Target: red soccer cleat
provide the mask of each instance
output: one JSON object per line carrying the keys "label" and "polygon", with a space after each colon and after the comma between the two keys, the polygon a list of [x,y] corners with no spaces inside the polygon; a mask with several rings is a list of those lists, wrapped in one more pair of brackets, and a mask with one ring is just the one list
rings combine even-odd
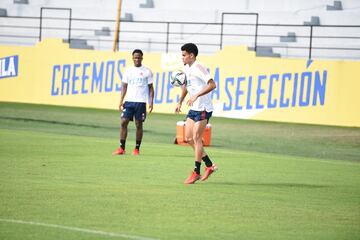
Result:
{"label": "red soccer cleat", "polygon": [[119,148],[115,150],[112,154],[113,155],[124,155],[125,154],[125,150],[121,148]]}
{"label": "red soccer cleat", "polygon": [[201,178],[201,175],[196,173],[197,172],[192,172],[192,174],[187,178],[189,179],[186,179],[184,183],[187,184],[192,184],[194,183]]}
{"label": "red soccer cleat", "polygon": [[140,153],[138,149],[134,149],[132,155],[139,155]]}
{"label": "red soccer cleat", "polygon": [[218,168],[216,164],[214,164],[210,167],[205,167],[205,172],[201,179],[201,181],[203,181],[207,180],[210,175],[214,172],[218,170]]}

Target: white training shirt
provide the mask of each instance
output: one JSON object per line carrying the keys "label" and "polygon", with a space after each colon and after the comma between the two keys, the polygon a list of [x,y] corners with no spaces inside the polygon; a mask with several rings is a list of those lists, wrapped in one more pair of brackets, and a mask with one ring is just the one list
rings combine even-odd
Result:
{"label": "white training shirt", "polygon": [[[211,78],[209,73],[203,65],[196,60],[191,66],[185,65],[183,69],[186,75],[187,80],[186,87],[188,92],[191,97],[196,94],[206,87],[208,82]],[[205,111],[209,112],[213,111],[213,107],[211,95],[211,92],[206,94],[197,98],[197,99],[190,108],[191,110],[200,111]]]}
{"label": "white training shirt", "polygon": [[148,95],[149,91],[148,84],[154,83],[153,82],[153,75],[152,71],[148,68],[142,65],[143,66],[137,67],[133,66],[126,69],[123,76],[122,81],[123,83],[127,83],[127,91],[125,97],[125,101],[136,102],[142,102],[146,103],[148,99]]}

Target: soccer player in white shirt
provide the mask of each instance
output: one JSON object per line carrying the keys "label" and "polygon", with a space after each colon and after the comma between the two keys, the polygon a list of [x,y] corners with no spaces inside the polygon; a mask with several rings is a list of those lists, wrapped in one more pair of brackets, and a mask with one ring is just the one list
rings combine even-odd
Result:
{"label": "soccer player in white shirt", "polygon": [[[143,56],[143,52],[139,49],[135,49],[132,54],[134,66],[127,68],[124,73],[122,80],[122,85],[119,109],[121,113],[122,111],[121,118],[120,141],[120,147],[113,152],[113,155],[121,155],[125,154],[125,148],[129,121],[133,121],[135,118],[136,132],[136,145],[132,155],[139,155],[139,150],[143,135],[143,123],[146,117],[146,103],[149,95],[149,113],[151,113],[153,109],[154,90],[153,87],[153,74],[151,70],[142,64]],[[126,101],[124,102],[125,97],[126,97]]]}
{"label": "soccer player in white shirt", "polygon": [[[186,87],[182,87],[182,93],[179,102],[176,107],[175,112],[180,113],[182,103],[188,93],[189,93],[190,97],[187,102],[190,107],[189,113],[188,113],[185,126],[185,135],[186,141],[190,144],[194,151],[195,155],[195,168],[191,175],[185,180],[184,184],[192,184],[199,180],[205,181],[218,167],[214,164],[213,164],[205,151],[203,147],[202,138],[205,128],[212,114],[213,108],[211,93],[216,87],[214,80],[210,77],[209,73],[205,67],[196,60],[198,53],[198,49],[196,45],[192,43],[188,43],[181,46],[183,64],[185,64],[184,69],[187,78]],[[206,164],[204,176],[200,176],[200,169],[202,160]]]}

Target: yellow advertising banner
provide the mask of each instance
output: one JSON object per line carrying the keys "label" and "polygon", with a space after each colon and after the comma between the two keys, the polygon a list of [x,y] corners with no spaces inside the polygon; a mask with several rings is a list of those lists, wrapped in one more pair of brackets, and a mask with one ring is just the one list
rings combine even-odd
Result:
{"label": "yellow advertising banner", "polygon": [[[208,67],[210,74],[218,86],[212,93],[215,109],[212,115],[233,118],[316,124],[360,127],[360,95],[358,91],[360,87],[360,62],[352,61],[339,61],[273,58],[257,57],[245,47],[227,47],[221,51],[210,55],[199,55],[198,60]],[[30,47],[10,46],[0,46],[0,101],[33,103],[98,108],[117,109],[120,97],[122,75],[126,67],[133,65],[131,52],[120,52],[116,53],[102,51],[70,49],[68,45],[57,39],[48,39],[34,46]],[[181,88],[173,87],[170,83],[171,72],[182,67],[180,49],[178,54],[145,53],[143,64],[153,70],[155,95],[154,102],[154,112],[172,113],[179,98]]]}

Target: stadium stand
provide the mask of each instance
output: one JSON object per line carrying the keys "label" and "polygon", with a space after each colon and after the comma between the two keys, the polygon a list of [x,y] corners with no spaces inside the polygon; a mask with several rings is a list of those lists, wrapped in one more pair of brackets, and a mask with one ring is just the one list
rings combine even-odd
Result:
{"label": "stadium stand", "polygon": [[29,4],[29,1],[27,0],[14,0],[14,4]]}
{"label": "stadium stand", "polygon": [[[227,45],[246,45],[251,50],[256,50],[258,56],[285,57],[309,57],[309,51],[312,58],[343,58],[360,59],[360,2],[352,0],[333,1],[323,0],[306,1],[266,0],[230,0],[216,1],[200,0],[194,1],[188,0],[178,1],[156,0],[137,0],[129,1],[123,0],[122,9],[122,21],[120,31],[120,50],[126,51],[138,47],[147,52],[169,52],[178,51],[180,45],[185,42],[195,42],[200,46],[202,53],[212,53]],[[1,23],[0,34],[0,44],[8,44],[31,45],[35,44],[42,38],[52,37],[61,38],[70,43],[71,47],[89,49],[110,50],[114,36],[114,23],[116,16],[116,2],[103,0],[80,0],[76,1],[68,0],[33,0],[29,1],[15,0],[3,0],[0,4],[0,19]],[[41,30],[39,26],[41,8],[45,8],[41,17]],[[248,13],[256,13],[258,17],[258,25],[256,25],[256,16]]]}
{"label": "stadium stand", "polygon": [[7,10],[5,9],[0,8],[0,16],[2,16],[6,17],[7,15]]}

